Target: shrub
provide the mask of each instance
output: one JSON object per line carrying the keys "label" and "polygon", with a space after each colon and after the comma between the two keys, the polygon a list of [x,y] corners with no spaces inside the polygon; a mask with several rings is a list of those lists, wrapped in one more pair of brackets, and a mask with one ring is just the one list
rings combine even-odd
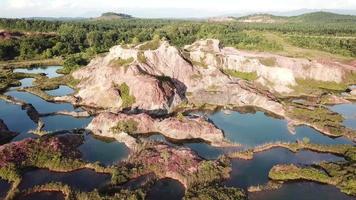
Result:
{"label": "shrub", "polygon": [[122,108],[124,108],[131,107],[136,101],[135,97],[130,95],[130,91],[129,87],[126,83],[122,83],[119,87],[118,89],[119,89],[122,102]]}
{"label": "shrub", "polygon": [[136,132],[137,130],[138,122],[132,119],[127,120],[119,121],[115,126],[111,128],[112,131],[118,133],[123,132],[131,134]]}
{"label": "shrub", "polygon": [[116,67],[125,67],[132,63],[134,60],[135,59],[131,57],[127,59],[118,58],[114,60],[111,61],[110,64]]}

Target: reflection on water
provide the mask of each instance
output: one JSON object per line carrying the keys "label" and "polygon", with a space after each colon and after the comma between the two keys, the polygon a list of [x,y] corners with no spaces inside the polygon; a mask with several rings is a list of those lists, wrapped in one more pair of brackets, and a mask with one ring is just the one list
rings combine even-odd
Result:
{"label": "reflection on water", "polygon": [[48,131],[52,131],[69,130],[77,128],[84,128],[91,122],[92,118],[93,117],[85,118],[75,118],[71,116],[58,115],[54,115],[54,116],[43,117],[42,119],[45,124],[44,130]]}
{"label": "reflection on water", "polygon": [[343,124],[347,127],[352,128],[350,129],[356,130],[356,104],[339,104],[341,105],[337,105],[330,107],[331,110],[340,114],[345,118],[343,119],[345,119]]}
{"label": "reflection on water", "polygon": [[299,127],[296,128],[296,134],[291,134],[288,130],[286,120],[272,118],[267,116],[262,112],[243,114],[236,112],[232,112],[229,114],[219,111],[212,114],[208,115],[209,119],[213,121],[216,126],[224,131],[226,138],[232,141],[243,145],[247,147],[252,147],[270,142],[281,141],[293,142],[297,140],[301,140],[305,137],[309,138],[311,142],[326,144],[351,144],[352,142],[344,138],[339,138],[335,139],[325,136],[313,129],[305,126]]}
{"label": "reflection on water", "polygon": [[319,153],[308,151],[301,151],[297,153],[290,152],[289,150],[282,148],[276,148],[263,152],[255,154],[253,160],[232,159],[232,168],[231,177],[224,183],[228,186],[238,187],[246,189],[250,186],[262,185],[268,182],[268,174],[270,170],[274,165],[281,164],[311,164],[323,161],[339,161],[344,159],[331,154]]}
{"label": "reflection on water", "polygon": [[46,93],[52,96],[62,96],[69,95],[75,92],[74,91],[71,87],[70,89],[70,87],[61,85],[60,87],[59,85],[59,88],[54,90],[50,90],[46,91]]}
{"label": "reflection on water", "polygon": [[[6,101],[0,100],[0,119],[4,120],[5,123],[11,131],[14,131],[19,133],[27,133],[28,131],[36,128],[36,124],[29,118],[25,110],[22,110],[20,106],[5,102]],[[16,137],[20,137],[21,134],[18,136]]]}
{"label": "reflection on water", "polygon": [[84,144],[79,147],[79,149],[82,153],[83,159],[91,162],[95,162],[98,161],[103,164],[108,165],[109,165],[127,158],[129,153],[129,150],[127,146],[123,143],[118,142],[115,140],[108,140],[106,141],[101,138],[94,137],[94,136],[89,134],[85,136],[85,140]]}
{"label": "reflection on water", "polygon": [[32,193],[28,195],[24,196],[21,197],[22,200],[63,200],[65,199],[63,193],[61,192],[35,192],[37,193]]}
{"label": "reflection on water", "polygon": [[184,197],[185,191],[185,189],[183,185],[178,181],[172,179],[166,178],[158,181],[154,184],[150,190],[147,195],[147,199],[150,200],[161,200],[165,199],[174,200],[180,200]]}
{"label": "reflection on water", "polygon": [[45,73],[47,77],[52,78],[61,76],[63,75],[59,74],[56,72],[57,70],[63,68],[60,66],[47,66],[49,67],[45,67],[27,68],[19,68],[14,70],[13,72],[31,73],[39,74],[41,73]]}
{"label": "reflection on water", "polygon": [[110,174],[95,173],[95,171],[88,169],[83,169],[71,172],[65,173],[57,172],[53,172],[46,169],[36,169],[24,173],[22,181],[19,186],[20,190],[31,188],[36,185],[40,185],[45,184],[51,182],[60,182],[66,184],[82,191],[91,191],[95,189],[105,185],[110,182],[111,177]]}
{"label": "reflection on water", "polygon": [[258,192],[249,194],[249,199],[252,200],[354,200],[355,198],[347,195],[340,192],[340,190],[333,186],[329,185],[324,185],[316,183],[310,182],[295,182],[293,183],[289,183],[283,184],[282,188],[277,190]]}
{"label": "reflection on water", "polygon": [[40,113],[48,113],[65,110],[69,111],[73,111],[74,109],[72,105],[68,103],[54,103],[48,102],[35,95],[25,92],[11,91],[4,94],[11,96],[15,98],[26,102],[33,105],[37,110]]}
{"label": "reflection on water", "polygon": [[149,140],[165,142],[166,143],[173,146],[182,146],[187,147],[191,149],[195,152],[201,157],[207,159],[216,159],[220,156],[226,153],[231,152],[234,150],[230,148],[224,148],[214,147],[204,142],[197,142],[185,141],[181,142],[177,141],[174,142],[167,139],[162,135],[160,134],[156,134],[148,137]]}
{"label": "reflection on water", "polygon": [[6,197],[7,193],[9,190],[11,186],[9,183],[1,179],[0,180],[0,199],[4,199]]}

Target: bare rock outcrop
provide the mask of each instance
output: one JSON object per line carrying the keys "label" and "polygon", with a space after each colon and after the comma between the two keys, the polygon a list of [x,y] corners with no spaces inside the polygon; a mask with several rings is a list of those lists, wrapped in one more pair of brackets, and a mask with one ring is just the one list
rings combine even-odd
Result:
{"label": "bare rock outcrop", "polygon": [[176,117],[171,117],[163,119],[154,119],[146,114],[129,115],[121,113],[117,114],[111,113],[101,113],[93,119],[91,123],[86,128],[91,131],[95,134],[103,136],[116,138],[116,133],[111,129],[114,127],[120,122],[123,126],[130,123],[135,123],[134,127],[135,127],[134,133],[139,133],[141,134],[158,132],[169,138],[178,140],[195,139],[200,139],[208,142],[215,146],[225,146],[232,145],[224,140],[224,135],[222,131],[214,126],[213,124],[200,117],[191,118],[185,117],[179,119]]}
{"label": "bare rock outcrop", "polygon": [[241,51],[228,47],[223,48],[218,40],[201,40],[185,47],[193,61],[203,63],[208,66],[211,66],[216,68],[233,70],[241,72],[252,73],[252,72],[256,73],[258,77],[257,81],[272,90],[283,93],[288,93],[293,90],[289,87],[296,85],[296,79],[311,79],[321,81],[328,81],[340,83],[346,78],[348,71],[353,69],[350,66],[337,62],[315,60],[311,60],[299,58],[291,58],[268,53],[260,53]]}
{"label": "bare rock outcrop", "polygon": [[[129,92],[125,95],[131,95],[130,105],[125,105],[143,110],[158,111],[164,111],[169,110],[180,102],[181,98],[178,94],[174,85],[167,81],[162,81],[152,75],[142,72],[139,65],[135,62],[131,63],[127,63],[127,66],[121,66],[115,62],[125,58],[121,58],[111,59],[119,52],[113,51],[117,49],[115,47],[107,57],[94,59],[88,66],[73,73],[74,78],[81,80],[80,84],[78,85],[79,91],[75,96],[79,104],[95,107],[99,107],[109,109],[119,109],[124,107],[128,97],[123,95],[124,92]],[[123,84],[127,85],[127,91],[123,91],[119,87]]]}
{"label": "bare rock outcrop", "polygon": [[[118,112],[124,108],[125,100],[119,86],[125,83],[129,89],[129,94],[134,98],[134,102],[129,106],[133,109],[142,110],[150,112],[171,112],[174,107],[184,100],[187,93],[193,93],[200,91],[209,90],[210,87],[221,88],[223,93],[227,93],[228,96],[233,96],[230,94],[242,93],[242,95],[219,101],[216,97],[217,104],[234,104],[237,106],[252,105],[264,108],[265,105],[259,105],[259,102],[267,102],[275,106],[269,106],[268,110],[275,113],[279,113],[283,108],[279,103],[268,97],[263,97],[259,90],[247,90],[241,86],[242,80],[234,84],[228,85],[235,80],[220,71],[218,63],[211,63],[217,61],[213,55],[201,53],[211,51],[216,52],[221,51],[218,41],[213,40],[207,40],[208,45],[197,43],[193,44],[188,53],[184,51],[183,52],[172,46],[166,41],[161,41],[159,47],[154,50],[142,50],[141,45],[128,49],[121,46],[114,46],[107,55],[103,57],[99,57],[91,61],[89,65],[73,73],[73,77],[80,80],[78,87],[79,91],[74,97],[62,97],[54,100],[67,100],[77,105],[82,105],[93,107],[102,108],[109,111]],[[194,59],[206,55],[206,60],[210,60],[208,67],[201,67]],[[266,80],[280,76],[273,71],[264,76]],[[231,93],[223,87],[227,85],[233,89]],[[210,102],[209,99],[203,98],[198,102],[203,101]],[[287,81],[281,80],[275,84],[283,85],[279,83]],[[294,82],[288,82],[289,85]],[[210,45],[210,41],[214,43]]]}

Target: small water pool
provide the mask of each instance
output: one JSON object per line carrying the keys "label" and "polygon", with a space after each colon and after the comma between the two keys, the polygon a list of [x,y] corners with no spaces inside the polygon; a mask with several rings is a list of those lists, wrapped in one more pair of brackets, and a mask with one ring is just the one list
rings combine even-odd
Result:
{"label": "small water pool", "polygon": [[34,170],[28,171],[24,173],[22,181],[19,186],[19,189],[22,190],[34,187],[36,185],[40,185],[45,184],[51,182],[60,182],[68,185],[82,191],[91,191],[95,189],[105,185],[110,182],[111,178],[111,174],[96,173],[95,171],[88,169],[83,169],[65,173],[59,172],[53,172],[46,169],[36,169]]}
{"label": "small water pool", "polygon": [[343,123],[345,126],[354,130],[356,130],[356,104],[342,104],[338,105],[332,106],[330,108],[331,110],[340,114],[345,118],[344,123]]}
{"label": "small water pool", "polygon": [[75,92],[74,91],[71,87],[70,89],[70,87],[61,85],[60,87],[59,85],[59,88],[54,90],[50,90],[46,91],[46,93],[52,96],[64,96],[69,95]]}
{"label": "small water pool", "polygon": [[25,92],[14,91],[10,91],[4,94],[11,96],[15,98],[26,102],[27,103],[31,104],[36,108],[39,113],[49,113],[53,112],[66,110],[68,111],[72,111],[75,109],[74,108],[71,104],[67,103],[54,103],[48,102],[35,95]]}
{"label": "small water pool", "polygon": [[307,165],[324,161],[341,161],[345,159],[331,154],[319,153],[308,151],[302,151],[295,153],[283,148],[276,148],[264,152],[256,153],[252,160],[232,159],[232,168],[231,177],[224,183],[228,186],[238,187],[246,189],[250,186],[254,186],[266,184],[269,180],[268,175],[269,171],[274,165],[281,164],[298,164]]}
{"label": "small water pool", "polygon": [[37,193],[32,193],[28,195],[24,196],[21,196],[21,199],[24,200],[64,200],[65,198],[62,192],[35,192]]}
{"label": "small water pool", "polygon": [[[11,131],[14,131],[20,133],[26,133],[30,130],[34,130],[37,126],[28,116],[25,110],[22,110],[20,106],[5,102],[6,101],[0,100],[0,119],[2,119]],[[21,134],[17,136],[18,138]]]}
{"label": "small water pool", "polygon": [[88,135],[85,135],[85,139],[84,144],[82,144],[79,148],[79,149],[82,153],[82,158],[85,160],[92,162],[96,162],[98,161],[103,164],[108,165],[109,165],[127,158],[130,152],[128,147],[123,143],[121,143],[115,140],[106,139],[97,137],[90,134],[86,134]]}
{"label": "small water pool", "polygon": [[39,74],[41,73],[45,73],[47,77],[52,78],[61,76],[63,75],[59,74],[56,72],[57,70],[62,68],[62,66],[45,66],[47,67],[43,67],[27,68],[18,68],[13,70],[13,72],[31,73]]}
{"label": "small water pool", "polygon": [[249,193],[249,199],[252,200],[354,200],[355,198],[347,195],[341,192],[335,187],[330,185],[326,185],[310,182],[295,182],[289,183],[284,184],[280,189],[276,190],[266,191],[253,193]]}
{"label": "small water pool", "polygon": [[79,128],[84,128],[91,122],[92,118],[93,117],[83,118],[75,118],[71,116],[59,115],[55,115],[51,116],[43,117],[42,119],[45,125],[44,128],[44,130],[53,132],[54,131],[69,130]]}
{"label": "small water pool", "polygon": [[185,193],[185,189],[183,185],[178,181],[173,179],[165,178],[166,179],[161,179],[154,184],[151,188],[147,194],[146,198],[149,200],[161,200],[165,199],[174,200],[182,200],[184,196]]}
{"label": "small water pool", "polygon": [[246,149],[271,142],[281,141],[288,142],[294,142],[297,140],[301,140],[306,137],[309,138],[312,143],[329,144],[352,144],[352,142],[344,138],[336,138],[336,139],[328,137],[309,127],[306,126],[296,127],[296,134],[290,133],[287,127],[287,122],[282,119],[276,119],[268,116],[261,112],[243,114],[232,111],[229,115],[222,111],[219,111],[212,114],[209,114],[208,117],[216,126],[224,131],[225,137],[231,141],[244,145]]}
{"label": "small water pool", "polygon": [[5,199],[6,195],[7,195],[7,193],[9,190],[11,186],[11,184],[6,181],[5,181],[1,179],[0,180],[0,199]]}

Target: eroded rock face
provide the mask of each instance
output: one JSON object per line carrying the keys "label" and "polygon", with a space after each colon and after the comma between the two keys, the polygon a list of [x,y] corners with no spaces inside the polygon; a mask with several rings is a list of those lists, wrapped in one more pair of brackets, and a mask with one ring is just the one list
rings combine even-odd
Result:
{"label": "eroded rock face", "polygon": [[193,102],[198,105],[202,105],[206,103],[214,105],[222,105],[220,106],[230,105],[243,107],[248,106],[258,107],[283,117],[285,113],[283,106],[279,103],[261,94],[256,91],[251,91],[242,88],[239,84],[233,83],[229,83],[216,89],[208,90],[201,90],[197,91],[188,97],[189,101]]}
{"label": "eroded rock face", "polygon": [[[228,87],[233,89],[231,93],[223,87],[237,81],[222,73],[215,55],[204,53],[210,51],[217,52],[221,52],[221,48],[218,41],[214,40],[208,40],[193,44],[188,57],[186,52],[182,52],[175,47],[171,46],[165,41],[162,42],[158,49],[142,51],[139,46],[130,49],[126,49],[120,46],[113,47],[108,55],[94,59],[89,65],[73,73],[74,78],[81,80],[78,86],[79,90],[74,99],[65,97],[55,100],[70,100],[72,103],[94,107],[102,108],[114,112],[120,111],[123,107],[123,98],[118,86],[124,83],[129,87],[130,95],[135,96],[135,102],[130,106],[139,110],[169,112],[184,99],[186,94],[207,90],[212,87],[221,88],[223,93],[232,96],[231,94],[241,93],[244,95],[238,95],[234,97],[225,99],[217,102],[219,105],[227,103],[227,104],[263,106],[265,105],[257,105],[262,97],[258,90],[247,90],[239,85],[241,81]],[[263,76],[265,79],[278,78],[279,75],[274,68],[268,69],[272,71]],[[195,57],[200,59],[201,56],[205,56],[209,66],[205,67],[198,66]],[[274,111],[275,106],[271,106],[270,112],[280,112],[283,106],[279,105]],[[269,102],[273,104],[278,104],[268,97],[262,101]],[[284,76],[284,79],[276,82],[276,84],[284,83],[288,76]],[[201,101],[211,102],[209,100],[202,98]],[[119,66],[115,61],[119,61]],[[227,56],[226,60],[231,59]],[[287,84],[293,84],[293,81]]]}
{"label": "eroded rock face", "polygon": [[321,81],[330,81],[339,83],[344,80],[348,70],[352,70],[352,67],[347,65],[336,62],[330,62],[297,58],[291,58],[268,53],[256,53],[240,51],[230,47],[222,48],[218,40],[204,40],[202,41],[198,41],[191,45],[186,46],[185,48],[189,53],[192,60],[196,62],[200,62],[213,67],[223,69],[229,69],[249,73],[253,72],[257,73],[258,79],[257,81],[268,87],[270,89],[279,92],[284,92],[288,93],[292,91],[290,86],[296,85],[296,79],[311,79]]}
{"label": "eroded rock face", "polygon": [[[111,113],[102,113],[93,119],[93,120],[87,127],[87,129],[92,131],[95,134],[103,136],[116,138],[117,134],[121,133],[116,133],[111,129],[115,126],[120,122],[127,123],[131,120],[136,121],[136,129],[135,133],[151,133],[158,132],[169,138],[178,140],[189,139],[200,139],[209,142],[213,145],[218,146],[222,146],[229,145],[225,142],[223,132],[212,124],[204,119],[200,117],[193,118],[189,118],[185,117],[181,119],[175,117],[171,117],[163,119],[154,119],[146,114],[129,115],[121,113],[117,114]],[[126,141],[120,141],[126,143]]]}

